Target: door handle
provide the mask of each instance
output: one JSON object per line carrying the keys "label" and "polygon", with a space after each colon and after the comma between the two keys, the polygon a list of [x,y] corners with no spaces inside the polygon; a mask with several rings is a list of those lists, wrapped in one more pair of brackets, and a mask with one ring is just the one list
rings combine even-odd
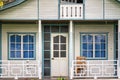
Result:
{"label": "door handle", "polygon": [[51,59],[54,60],[54,58]]}

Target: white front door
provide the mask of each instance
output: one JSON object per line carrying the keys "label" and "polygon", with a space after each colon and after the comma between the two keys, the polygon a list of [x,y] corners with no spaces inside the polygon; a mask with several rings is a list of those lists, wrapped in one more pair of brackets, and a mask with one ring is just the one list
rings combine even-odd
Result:
{"label": "white front door", "polygon": [[68,76],[68,34],[62,33],[54,33],[50,35],[52,36],[51,39],[51,76],[55,76],[53,77],[58,76]]}

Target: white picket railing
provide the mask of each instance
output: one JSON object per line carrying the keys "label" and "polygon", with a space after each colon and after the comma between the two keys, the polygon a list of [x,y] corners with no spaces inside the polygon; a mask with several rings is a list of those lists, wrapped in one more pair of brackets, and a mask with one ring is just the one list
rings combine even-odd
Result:
{"label": "white picket railing", "polygon": [[91,77],[95,78],[102,77],[102,78],[106,77],[110,78],[113,77],[111,78],[115,77],[118,77],[118,70],[119,72],[118,67],[118,60],[96,60],[92,61],[88,60],[90,61],[84,60],[80,61],[76,60],[74,60],[72,64],[71,75],[72,80],[74,78],[93,78]]}
{"label": "white picket railing", "polygon": [[61,4],[60,7],[60,19],[82,19],[83,17],[83,4]]}
{"label": "white picket railing", "polygon": [[0,61],[1,65],[0,63],[0,78],[28,78],[26,77],[33,78],[39,78],[40,77],[39,72],[40,74],[39,70],[40,72],[39,67],[39,62],[37,61],[33,61],[35,60],[31,61],[27,60],[28,61],[16,61],[12,60],[14,61],[10,60],[8,61]]}

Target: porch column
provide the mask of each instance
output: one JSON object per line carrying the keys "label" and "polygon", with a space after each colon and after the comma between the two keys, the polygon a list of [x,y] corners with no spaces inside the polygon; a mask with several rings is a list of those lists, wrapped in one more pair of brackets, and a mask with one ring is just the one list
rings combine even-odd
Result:
{"label": "porch column", "polygon": [[69,27],[69,76],[71,80],[73,75],[72,72],[72,67],[73,55],[74,54],[73,51],[73,21],[71,19]]}
{"label": "porch column", "polygon": [[120,79],[120,20],[118,20],[118,62],[119,60],[118,69],[118,76]]}
{"label": "porch column", "polygon": [[42,77],[42,73],[41,75],[42,71],[42,27],[41,20],[39,20],[38,29],[38,38],[39,36],[38,41],[38,62],[39,66],[38,64],[39,73],[38,71],[39,79],[43,78]]}

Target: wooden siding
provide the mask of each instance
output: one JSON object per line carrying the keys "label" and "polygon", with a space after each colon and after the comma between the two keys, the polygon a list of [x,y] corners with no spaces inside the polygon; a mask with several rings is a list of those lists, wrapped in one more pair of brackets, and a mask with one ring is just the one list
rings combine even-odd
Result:
{"label": "wooden siding", "polygon": [[37,1],[39,0],[27,0],[27,1],[21,4],[16,6],[9,9],[7,9],[3,11],[0,12],[0,19],[37,19],[38,18],[38,14],[36,13],[38,13],[37,9],[38,11],[37,5],[38,7],[37,3],[38,5]]}
{"label": "wooden siding", "polygon": [[40,18],[43,19],[58,19],[58,0],[40,0]]}
{"label": "wooden siding", "polygon": [[38,27],[37,26],[39,25],[35,24],[3,24],[2,27],[2,59],[4,60],[8,60],[8,34],[6,33],[10,32],[14,32],[18,33],[21,32],[19,33],[31,32],[35,32],[36,34],[36,59],[40,59],[39,58],[38,54],[39,56],[38,51],[39,53],[38,48],[39,47],[38,44],[39,46],[38,41]]}
{"label": "wooden siding", "polygon": [[115,0],[105,0],[105,18],[108,19],[120,19],[120,3]]}
{"label": "wooden siding", "polygon": [[85,19],[103,19],[103,0],[85,0]]}
{"label": "wooden siding", "polygon": [[87,25],[83,24],[85,25],[79,24],[81,25],[78,24],[76,25],[75,26],[75,54],[76,52],[75,56],[79,56],[80,54],[80,32],[100,32],[98,33],[102,32],[100,33],[104,32],[108,32],[108,60],[114,60],[114,34],[113,36],[114,32],[114,26],[111,24],[105,24],[107,25],[99,24],[87,24],[89,25],[85,24]]}

